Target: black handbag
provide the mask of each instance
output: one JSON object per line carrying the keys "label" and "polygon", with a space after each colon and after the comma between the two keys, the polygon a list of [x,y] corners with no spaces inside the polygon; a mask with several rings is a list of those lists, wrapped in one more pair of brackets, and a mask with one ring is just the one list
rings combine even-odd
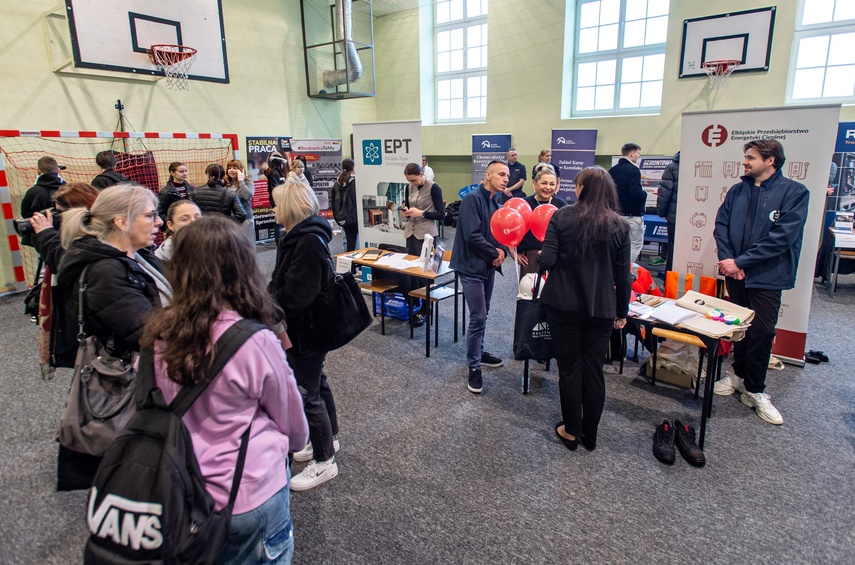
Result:
{"label": "black handbag", "polygon": [[29,316],[34,317],[38,316],[40,307],[39,308],[42,286],[42,282],[40,278],[43,262],[40,257],[38,264],[34,281],[32,286],[25,297],[24,302],[24,313]]}
{"label": "black handbag", "polygon": [[85,337],[83,326],[83,316],[88,265],[83,271],[79,280],[78,333],[79,346],[67,403],[62,415],[57,439],[62,446],[75,452],[100,457],[124,428],[136,411],[136,405],[133,400],[135,389],[135,372],[134,368],[136,353],[125,358],[114,358],[96,336]]}
{"label": "black handbag", "polygon": [[539,293],[542,277],[538,276],[534,287],[531,300],[517,300],[516,305],[514,332],[514,359],[519,360],[535,360],[544,361],[553,357],[552,350],[552,340],[548,322],[546,318],[545,308],[539,297]]}
{"label": "black handbag", "polygon": [[357,282],[351,272],[337,273],[326,241],[319,237],[327,251],[327,258],[331,279],[322,289],[318,297],[297,320],[289,321],[289,325],[294,331],[288,332],[297,354],[328,352],[344,346],[355,338],[371,324],[373,319]]}

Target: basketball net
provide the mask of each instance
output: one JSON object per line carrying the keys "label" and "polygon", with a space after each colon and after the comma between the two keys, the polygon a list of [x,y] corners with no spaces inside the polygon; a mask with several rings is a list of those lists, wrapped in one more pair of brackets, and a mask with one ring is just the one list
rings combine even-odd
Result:
{"label": "basketball net", "polygon": [[718,89],[727,85],[728,78],[742,63],[737,60],[717,60],[715,61],[705,61],[702,66],[709,78],[709,86],[710,90]]}
{"label": "basketball net", "polygon": [[181,90],[189,90],[188,72],[195,60],[197,49],[181,45],[160,44],[151,46],[149,53],[150,61],[163,70],[167,79],[166,84],[168,89]]}

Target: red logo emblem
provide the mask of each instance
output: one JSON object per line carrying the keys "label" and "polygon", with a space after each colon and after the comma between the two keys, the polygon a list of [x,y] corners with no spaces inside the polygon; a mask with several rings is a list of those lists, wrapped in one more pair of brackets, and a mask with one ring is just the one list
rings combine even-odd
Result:
{"label": "red logo emblem", "polygon": [[702,131],[701,138],[704,144],[710,147],[717,147],[725,143],[728,137],[728,133],[725,127],[719,124],[715,124],[707,127]]}

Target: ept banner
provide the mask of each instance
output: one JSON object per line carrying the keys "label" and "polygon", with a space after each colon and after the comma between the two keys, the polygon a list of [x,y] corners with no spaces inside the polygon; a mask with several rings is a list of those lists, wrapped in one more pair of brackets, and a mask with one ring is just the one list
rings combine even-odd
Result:
{"label": "ept banner", "polygon": [[255,221],[255,229],[256,241],[265,241],[273,238],[275,221],[273,213],[273,204],[269,199],[267,178],[264,174],[270,154],[276,152],[284,156],[291,148],[289,135],[280,137],[247,137],[247,176],[253,181],[255,188],[252,204]]}
{"label": "ept banner", "polygon": [[302,156],[306,158],[306,167],[312,178],[312,187],[318,199],[321,216],[329,220],[333,218],[332,209],[332,188],[335,180],[342,173],[342,143],[340,139],[311,140],[291,139],[292,157]]}
{"label": "ept banner", "polygon": [[421,164],[421,121],[402,121],[353,124],[353,145],[356,179],[357,209],[359,220],[359,239],[363,247],[370,247],[385,243],[402,246],[406,243],[403,233],[405,217],[401,213],[408,185],[404,173],[405,166],[409,163]]}
{"label": "ept banner", "polygon": [[507,153],[511,146],[511,134],[495,134],[485,135],[477,134],[472,136],[472,184],[478,184],[483,181],[488,164],[492,161],[507,162]]}
{"label": "ept banner", "polygon": [[813,106],[695,113],[683,113],[678,203],[673,265],[675,271],[715,277],[719,275],[716,245],[713,234],[717,212],[730,188],[739,182],[743,174],[744,144],[754,139],[777,139],[783,146],[786,159],[781,170],[783,175],[806,186],[810,192],[808,219],[804,230],[795,288],[784,292],[777,327],[777,335],[773,351],[775,355],[795,364],[803,364],[814,270],[829,177],[830,156],[834,150],[834,133],[838,128],[839,106]]}
{"label": "ept banner", "polygon": [[552,154],[551,163],[560,169],[560,184],[558,195],[569,202],[575,202],[577,198],[575,194],[575,178],[581,170],[594,165],[597,135],[597,130],[563,130],[553,129],[551,145]]}

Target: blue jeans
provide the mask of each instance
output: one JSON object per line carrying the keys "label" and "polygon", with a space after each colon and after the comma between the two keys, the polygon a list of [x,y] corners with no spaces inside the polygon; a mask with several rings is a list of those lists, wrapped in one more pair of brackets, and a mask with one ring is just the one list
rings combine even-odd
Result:
{"label": "blue jeans", "polygon": [[[230,522],[227,541],[221,556],[221,562],[230,565],[250,565],[263,564],[290,565],[294,551],[293,529],[289,508],[289,487],[286,485],[258,508],[242,514],[233,515]],[[290,471],[286,468],[290,483]]]}
{"label": "blue jeans", "polygon": [[488,273],[486,280],[461,274],[459,276],[463,292],[470,314],[467,338],[467,361],[469,369],[479,369],[481,365],[481,356],[484,350],[483,343],[495,277],[495,270],[491,268]]}

